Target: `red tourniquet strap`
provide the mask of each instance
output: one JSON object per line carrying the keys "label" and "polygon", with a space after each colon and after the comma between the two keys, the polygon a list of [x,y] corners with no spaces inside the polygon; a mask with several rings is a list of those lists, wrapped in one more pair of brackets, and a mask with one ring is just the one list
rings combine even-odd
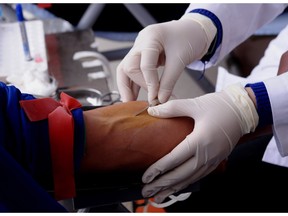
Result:
{"label": "red tourniquet strap", "polygon": [[81,105],[77,100],[62,92],[60,95],[60,103],[51,98],[45,98],[30,100],[22,100],[20,103],[30,121],[37,121],[49,118],[48,119],[50,144],[52,164],[54,183],[54,187],[55,199],[60,200],[76,197],[74,173],[73,144],[74,146],[74,123],[71,110],[76,109],[81,107]]}

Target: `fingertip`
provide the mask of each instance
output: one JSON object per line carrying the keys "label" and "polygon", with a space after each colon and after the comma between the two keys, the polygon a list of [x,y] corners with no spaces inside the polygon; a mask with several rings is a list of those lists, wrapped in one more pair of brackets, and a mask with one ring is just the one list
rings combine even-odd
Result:
{"label": "fingertip", "polygon": [[150,103],[149,101],[149,106],[153,106],[152,107],[160,104],[159,100],[156,98],[157,99],[153,99]]}
{"label": "fingertip", "polygon": [[132,94],[129,94],[126,92],[119,95],[121,95],[121,101],[124,102],[128,102],[133,100],[133,98]]}
{"label": "fingertip", "polygon": [[167,103],[156,105],[158,106],[149,107],[148,110],[147,109],[149,115],[160,118],[166,118],[173,117],[173,113],[171,113],[171,109],[168,108],[170,108],[169,101]]}
{"label": "fingertip", "polygon": [[144,187],[142,190],[142,192],[141,192],[143,197],[146,198],[152,197],[152,196],[156,194],[156,191],[152,190],[149,190]]}
{"label": "fingertip", "polygon": [[164,104],[162,103],[166,103],[169,99],[171,95],[171,91],[167,91],[159,90],[158,97],[159,103]]}
{"label": "fingertip", "polygon": [[149,107],[147,110],[148,114],[152,116],[156,116],[155,117],[159,116],[159,112],[158,112],[157,108],[153,107]]}
{"label": "fingertip", "polygon": [[151,183],[154,178],[156,176],[152,173],[146,173],[148,174],[144,173],[142,177],[142,182],[146,184],[150,183],[150,181]]}
{"label": "fingertip", "polygon": [[124,103],[128,102],[130,100],[124,99],[126,98],[121,98],[121,101]]}
{"label": "fingertip", "polygon": [[160,204],[164,201],[167,197],[159,195],[156,195],[154,198],[155,203]]}

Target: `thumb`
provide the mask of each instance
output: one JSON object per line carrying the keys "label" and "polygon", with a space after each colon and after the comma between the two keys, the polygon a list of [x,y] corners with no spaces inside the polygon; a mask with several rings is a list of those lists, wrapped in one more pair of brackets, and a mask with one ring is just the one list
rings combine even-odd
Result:
{"label": "thumb", "polygon": [[149,107],[147,111],[148,111],[149,115],[156,117],[163,118],[168,118],[184,116],[190,116],[189,109],[192,105],[190,101],[187,99],[179,99],[177,100],[171,100],[165,103],[155,106]]}
{"label": "thumb", "polygon": [[175,113],[175,102],[173,101],[169,101],[163,104],[160,104],[156,106],[149,107],[147,111],[148,111],[149,115],[156,117],[165,118],[169,118],[178,116],[178,113]]}

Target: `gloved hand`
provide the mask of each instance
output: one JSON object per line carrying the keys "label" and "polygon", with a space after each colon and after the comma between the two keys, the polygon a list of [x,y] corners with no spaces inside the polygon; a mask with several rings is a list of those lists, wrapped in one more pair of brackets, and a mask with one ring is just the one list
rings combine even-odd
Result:
{"label": "gloved hand", "polygon": [[[180,20],[172,21],[148,26],[140,32],[135,41],[134,45],[122,61],[117,68],[117,85],[123,102],[129,101],[137,99],[140,88],[141,87],[148,91],[148,102],[151,103],[153,99],[158,98],[161,104],[166,102],[170,97],[175,84],[180,75],[186,66],[194,61],[202,58],[206,53],[216,34],[216,28],[211,20],[205,16],[195,13],[185,14]],[[159,80],[157,67],[165,65],[160,82]]]}
{"label": "gloved hand", "polygon": [[147,169],[142,178],[143,183],[147,183],[142,190],[142,196],[147,197],[155,196],[155,202],[160,203],[168,196],[183,189],[205,176],[216,168],[220,162],[224,160],[231,152],[240,138],[245,134],[254,131],[258,124],[258,115],[254,104],[241,84],[236,84],[228,87],[220,92],[207,94],[203,96],[193,99],[172,100],[160,105],[148,108],[148,114],[156,117],[167,118],[183,116],[188,116],[194,119],[195,123],[194,130],[176,147],[168,154],[156,162]]}

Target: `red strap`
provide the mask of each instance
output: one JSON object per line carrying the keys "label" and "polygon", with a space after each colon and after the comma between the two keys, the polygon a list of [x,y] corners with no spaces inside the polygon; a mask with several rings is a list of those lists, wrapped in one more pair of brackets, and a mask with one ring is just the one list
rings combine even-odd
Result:
{"label": "red strap", "polygon": [[20,104],[31,121],[39,121],[48,118],[49,131],[52,166],[54,182],[54,187],[55,199],[60,200],[75,197],[76,193],[75,185],[74,172],[73,146],[74,144],[74,122],[71,114],[71,110],[81,107],[81,104],[75,99],[64,93],[61,93],[60,98],[61,98],[60,103],[50,98],[37,99],[31,100],[20,101]]}
{"label": "red strap", "polygon": [[58,200],[65,199],[74,197],[76,195],[75,188],[74,176],[73,159],[73,152],[74,132],[73,117],[62,107],[57,107],[53,112],[49,114],[48,120],[49,124],[50,142],[51,153],[53,172],[55,194],[55,198]]}
{"label": "red strap", "polygon": [[39,3],[37,4],[39,8],[46,8],[44,9],[52,7],[52,4],[50,3]]}
{"label": "red strap", "polygon": [[54,110],[59,106],[61,106],[61,104],[53,99],[51,98],[40,98],[42,99],[25,100],[21,100],[20,103],[21,106],[24,110],[26,114],[30,121],[35,122],[33,121],[38,121],[43,120],[48,118],[48,114],[50,113]]}

